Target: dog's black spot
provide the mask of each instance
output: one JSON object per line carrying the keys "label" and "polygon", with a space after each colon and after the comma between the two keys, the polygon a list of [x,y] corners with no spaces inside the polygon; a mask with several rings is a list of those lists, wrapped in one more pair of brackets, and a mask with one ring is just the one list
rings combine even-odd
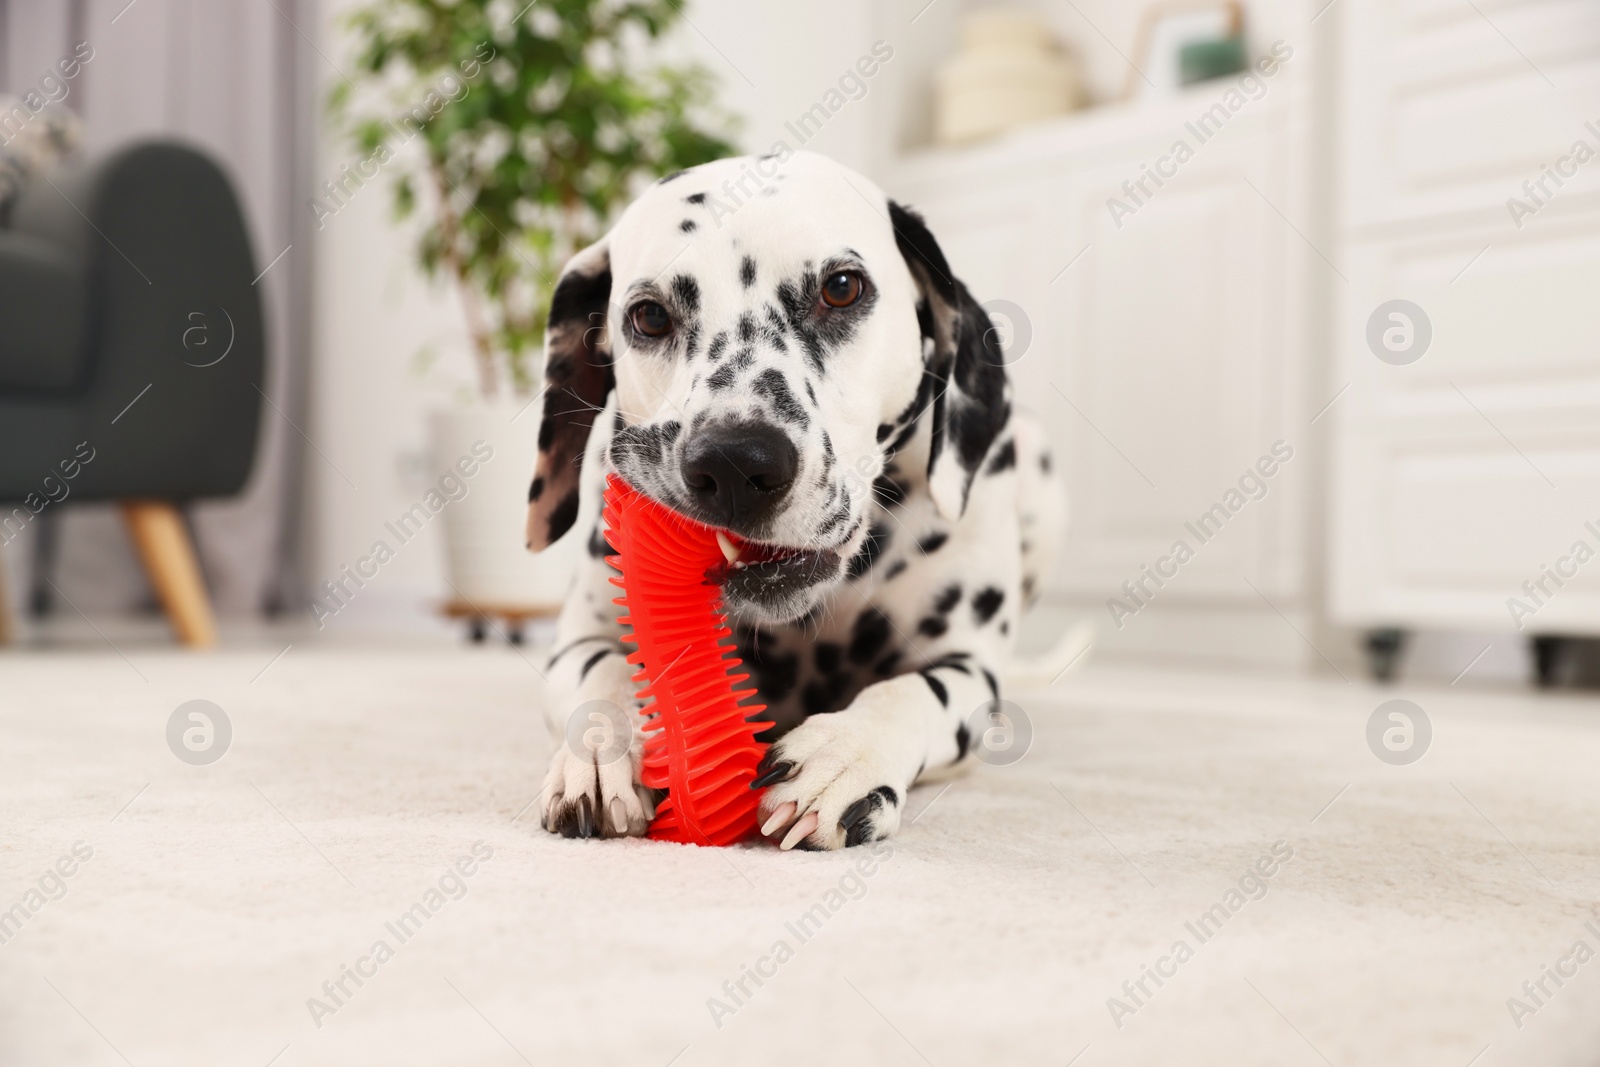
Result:
{"label": "dog's black spot", "polygon": [[528,501],[531,503],[537,501],[544,491],[545,483],[543,477],[539,476],[534,478],[530,486]]}
{"label": "dog's black spot", "polygon": [[739,369],[732,361],[721,366],[707,378],[706,383],[709,388],[714,391],[724,391],[729,388],[735,383]]}
{"label": "dog's black spot", "polygon": [[941,591],[935,599],[934,604],[935,611],[942,615],[950,612],[960,600],[962,591],[960,584],[952,584]]}
{"label": "dog's black spot", "polygon": [[817,406],[818,403],[814,389],[809,378],[804,381],[806,392],[813,406]]}
{"label": "dog's black spot", "polygon": [[965,722],[957,724],[956,733],[956,741],[958,748],[958,752],[957,761],[963,759],[967,753],[970,741],[970,732]]}
{"label": "dog's black spot", "polygon": [[786,327],[784,322],[774,307],[768,305],[766,309],[766,318],[762,331],[764,338],[780,352],[788,352],[788,345],[785,339]]}
{"label": "dog's black spot", "polygon": [[886,507],[897,507],[904,501],[909,491],[907,487],[896,479],[890,474],[886,472],[876,479],[873,487],[875,497],[880,504]]}
{"label": "dog's black spot", "polygon": [[892,580],[897,577],[907,569],[908,565],[904,558],[893,562],[883,576],[882,580],[886,582]]}
{"label": "dog's black spot", "polygon": [[698,311],[700,303],[700,291],[697,282],[688,275],[681,274],[675,276],[671,284],[672,292],[674,297],[686,311],[693,313]]}
{"label": "dog's black spot", "polygon": [[918,541],[918,549],[925,554],[929,554],[937,550],[947,542],[949,537],[948,533],[944,531],[935,531]]}
{"label": "dog's black spot", "polygon": [[976,620],[981,625],[987,623],[992,618],[1004,602],[1004,593],[1001,589],[991,586],[983,589],[973,596],[972,603]]}
{"label": "dog's black spot", "polygon": [[681,433],[682,424],[675,419],[659,425],[647,425],[625,426],[615,432],[611,445],[611,451],[614,461],[616,457],[631,455],[636,458],[647,458],[654,462],[663,462],[671,444]]}
{"label": "dog's black spot", "polygon": [[[941,378],[930,368],[925,366],[919,384],[917,393],[905,410],[896,418],[896,425],[902,428],[887,449],[890,454],[897,452],[916,434],[922,415],[937,398],[937,391],[942,389]],[[935,436],[938,430],[937,424],[935,428]]]}
{"label": "dog's black spot", "polygon": [[943,655],[932,663],[933,667],[955,670],[970,677],[971,672],[964,661],[969,654],[962,652],[951,652]]}
{"label": "dog's black spot", "polygon": [[899,806],[899,800],[898,793],[892,786],[884,785],[873,790],[873,793],[881,797],[886,804],[890,806]]}
{"label": "dog's black spot", "polygon": [[553,543],[571,528],[577,516],[579,501],[579,490],[574,486],[549,515],[547,530],[547,543]]}
{"label": "dog's black spot", "polygon": [[1010,625],[1008,620],[1002,620],[1002,621],[998,629],[1000,634],[1003,636],[1008,636],[1010,631]]}
{"label": "dog's black spot", "polygon": [[1016,463],[1016,454],[1014,441],[1008,439],[995,453],[986,469],[986,474],[992,476],[1013,468]]}
{"label": "dog's black spot", "polygon": [[667,184],[685,175],[688,171],[681,169],[670,173],[658,179],[657,184]]}
{"label": "dog's black spot", "polygon": [[556,663],[569,652],[582,645],[597,641],[612,645],[614,640],[605,636],[590,635],[578,638],[554,652],[550,657],[547,663],[547,669],[553,669]]}
{"label": "dog's black spot", "polygon": [[824,713],[830,709],[830,698],[827,688],[819,681],[814,681],[807,684],[802,691],[801,699],[803,712],[808,716]]}
{"label": "dog's black spot", "polygon": [[799,669],[799,659],[795,654],[754,656],[741,653],[741,657],[751,668],[758,691],[762,698],[769,703],[779,703],[792,692],[798,679]]}
{"label": "dog's black spot", "polygon": [[872,524],[859,550],[850,560],[848,574],[851,580],[859,579],[870,570],[883,550],[887,547],[890,539],[890,531],[882,525]]}
{"label": "dog's black spot", "polygon": [[740,272],[740,279],[742,287],[748,289],[754,285],[756,278],[756,265],[752,257],[746,256],[742,258]]}
{"label": "dog's black spot", "polygon": [[893,673],[902,658],[902,652],[896,650],[883,657],[874,667],[874,671],[880,676],[887,676]]}
{"label": "dog's black spot", "polygon": [[861,664],[869,663],[885,646],[889,638],[891,627],[889,618],[877,608],[868,608],[859,615],[853,625],[851,641],[848,650],[848,656],[851,662]]}
{"label": "dog's black spot", "polygon": [[1047,452],[1042,452],[1039,457],[1039,466],[1042,473],[1049,474],[1052,468],[1052,459],[1051,454]]}
{"label": "dog's black spot", "polygon": [[895,428],[893,424],[886,423],[878,425],[876,433],[876,439],[878,443],[882,443],[893,433]]}
{"label": "dog's black spot", "polygon": [[728,336],[726,331],[719,331],[712,339],[707,351],[708,359],[712,362],[719,361],[728,343]]}
{"label": "dog's black spot", "polygon": [[[850,507],[848,499],[843,499],[837,509],[826,518],[817,528],[817,535],[819,536],[829,533],[844,523],[850,514]],[[846,536],[839,541],[842,545],[850,540],[850,536]]]}
{"label": "dog's black spot", "polygon": [[680,222],[679,227],[680,231],[686,233],[695,231],[697,227],[695,222],[689,219],[685,219]]}
{"label": "dog's black spot", "polygon": [[746,343],[751,342],[754,338],[756,330],[756,324],[754,315],[748,311],[740,314],[737,326],[739,340]]}
{"label": "dog's black spot", "polygon": [[979,668],[991,693],[992,699],[999,700],[999,684],[997,678],[991,671],[986,668]]}
{"label": "dog's black spot", "polygon": [[603,535],[599,523],[593,529],[587,545],[587,549],[590,556],[599,559],[615,554],[614,550],[608,543]]}
{"label": "dog's black spot", "polygon": [[940,637],[948,631],[948,620],[942,616],[935,615],[923,618],[918,625],[918,631],[922,634],[929,637]]}
{"label": "dog's black spot", "polygon": [[746,345],[736,350],[730,364],[735,370],[741,372],[751,367],[754,361],[754,346]]}
{"label": "dog's black spot", "polygon": [[814,271],[809,266],[798,281],[786,280],[779,283],[777,290],[778,299],[806,355],[808,362],[820,373],[824,372],[824,348],[810,321],[812,307],[816,300],[816,287],[820,283]]}
{"label": "dog's black spot", "polygon": [[595,665],[602,659],[611,654],[615,650],[609,649],[601,649],[586,660],[580,669],[579,676],[580,683]]}
{"label": "dog's black spot", "polygon": [[793,393],[784,374],[775,368],[769,368],[760,373],[753,382],[754,391],[771,402],[775,413],[781,420],[804,428],[809,425],[810,418]]}
{"label": "dog's black spot", "polygon": [[947,708],[949,704],[949,695],[946,686],[931,673],[927,671],[919,672],[931,690],[942,706]]}
{"label": "dog's black spot", "polygon": [[691,194],[685,198],[687,203],[696,204],[703,204],[706,198],[706,194],[702,192],[700,193]]}
{"label": "dog's black spot", "polygon": [[833,674],[838,671],[842,664],[843,658],[843,649],[838,643],[824,641],[817,644],[814,648],[814,660],[818,670],[826,674]]}

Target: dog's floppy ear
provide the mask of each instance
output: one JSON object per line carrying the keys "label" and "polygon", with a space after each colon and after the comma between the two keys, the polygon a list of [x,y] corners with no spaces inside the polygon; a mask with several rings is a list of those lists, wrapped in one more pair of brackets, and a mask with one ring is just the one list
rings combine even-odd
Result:
{"label": "dog's floppy ear", "polygon": [[985,311],[951,272],[942,252],[921,216],[891,200],[888,205],[896,240],[919,290],[918,318],[925,341],[925,373],[934,388],[928,474],[930,492],[941,515],[951,522],[962,515],[973,478],[1010,415],[1009,388],[997,330]]}
{"label": "dog's floppy ear", "polygon": [[536,552],[557,541],[573,524],[578,513],[580,470],[594,418],[605,405],[614,383],[611,348],[606,325],[612,279],[607,241],[603,239],[574,255],[563,271],[552,296],[547,328],[543,411],[538,434],[538,456],[530,489],[526,526],[527,548]]}

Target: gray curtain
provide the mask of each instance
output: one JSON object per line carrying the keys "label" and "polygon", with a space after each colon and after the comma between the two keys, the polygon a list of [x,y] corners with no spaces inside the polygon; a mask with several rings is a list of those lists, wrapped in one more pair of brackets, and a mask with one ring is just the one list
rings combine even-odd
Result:
{"label": "gray curtain", "polygon": [[[95,50],[64,102],[84,120],[85,150],[93,154],[139,138],[174,138],[196,145],[217,159],[231,176],[244,209],[261,279],[268,335],[268,374],[261,387],[281,412],[266,406],[256,468],[243,494],[234,500],[197,503],[188,513],[218,612],[237,617],[296,603],[303,442],[289,420],[304,426],[304,355],[307,349],[310,245],[302,191],[308,184],[312,106],[304,31],[311,32],[315,4],[306,0],[0,0],[0,90],[23,93],[81,40]],[[7,552],[14,587],[42,586],[27,571],[42,565],[73,604],[90,614],[148,609],[151,597],[114,508],[88,505],[64,509],[57,523],[26,552]]]}

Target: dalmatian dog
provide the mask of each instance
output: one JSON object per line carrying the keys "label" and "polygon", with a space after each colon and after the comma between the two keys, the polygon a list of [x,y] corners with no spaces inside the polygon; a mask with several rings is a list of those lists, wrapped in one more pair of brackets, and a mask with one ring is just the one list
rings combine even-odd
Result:
{"label": "dalmatian dog", "polygon": [[728,564],[721,590],[740,654],[775,725],[761,738],[772,742],[755,779],[762,832],[786,848],[831,849],[882,839],[900,827],[911,784],[970,757],[1024,607],[1037,588],[1064,505],[1039,428],[1013,411],[998,331],[951,268],[924,221],[860,175],[820,155],[724,159],[662,178],[627,209],[607,236],[570,259],[553,293],[547,337],[544,398],[527,522],[528,547],[537,552],[575,527],[589,548],[558,622],[546,703],[558,743],[541,796],[543,827],[569,837],[639,835],[647,828],[658,795],[638,782],[642,740],[636,725],[625,758],[603,758],[568,721],[601,700],[640,719],[597,500],[604,473],[613,471],[658,502],[719,529]]}

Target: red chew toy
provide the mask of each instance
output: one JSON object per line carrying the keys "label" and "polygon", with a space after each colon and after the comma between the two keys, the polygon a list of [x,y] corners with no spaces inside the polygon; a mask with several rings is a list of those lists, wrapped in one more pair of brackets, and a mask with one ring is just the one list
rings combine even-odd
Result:
{"label": "red chew toy", "polygon": [[714,530],[654,502],[611,473],[605,493],[606,540],[619,552],[607,560],[623,574],[610,580],[626,594],[613,602],[627,610],[619,621],[633,630],[625,640],[638,646],[627,661],[641,668],[632,680],[643,683],[646,740],[641,779],[646,786],[668,790],[648,831],[651,838],[704,845],[730,845],[755,829],[759,794],[749,786],[766,746],[753,737],[772,724],[748,721],[765,706],[738,704],[756,690],[735,688],[750,675],[736,672],[742,662],[723,641],[731,636],[717,585],[707,578],[727,565]]}

